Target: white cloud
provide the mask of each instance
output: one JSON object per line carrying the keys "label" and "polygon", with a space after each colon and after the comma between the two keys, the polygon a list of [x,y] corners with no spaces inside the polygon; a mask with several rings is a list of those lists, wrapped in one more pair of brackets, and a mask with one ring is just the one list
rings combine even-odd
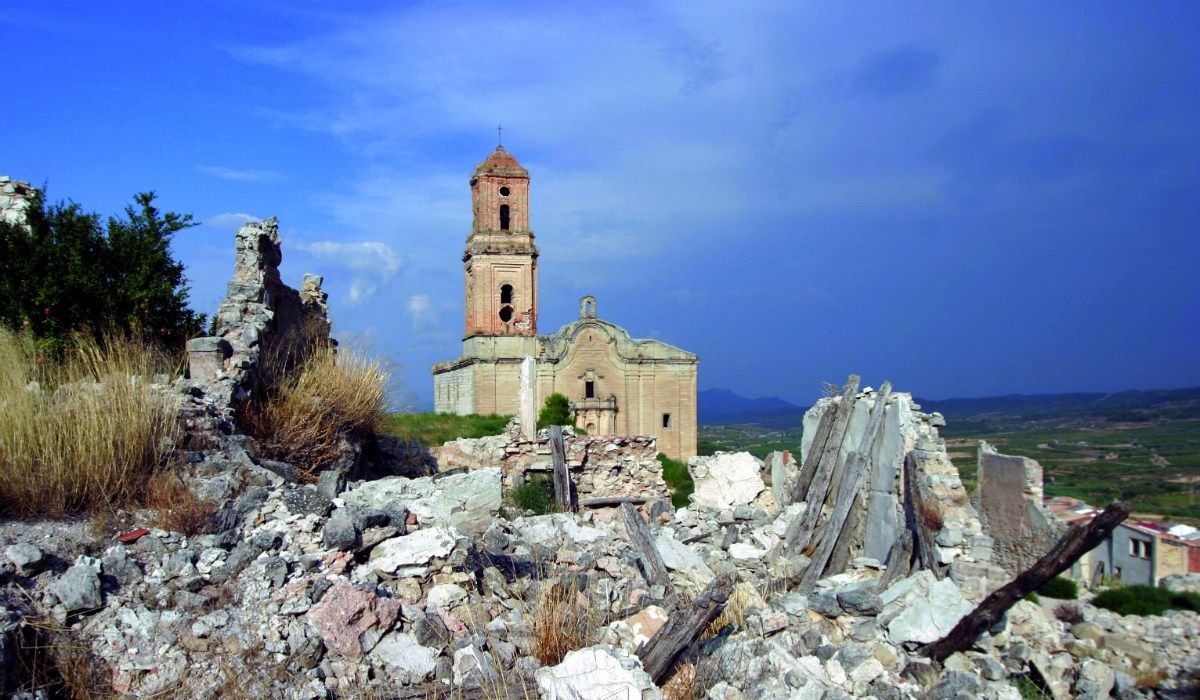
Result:
{"label": "white cloud", "polygon": [[244,213],[229,212],[213,216],[204,220],[203,224],[209,226],[225,230],[235,231],[247,222],[260,220],[256,216]]}
{"label": "white cloud", "polygon": [[290,248],[306,252],[318,258],[323,262],[330,262],[354,270],[371,271],[379,274],[382,279],[387,279],[400,270],[404,263],[403,258],[388,244],[378,241],[368,241],[349,243],[325,240],[309,242],[289,242]]}
{"label": "white cloud", "polygon": [[282,180],[285,176],[281,173],[272,170],[258,169],[240,169],[217,166],[197,166],[198,171],[221,179],[249,183],[264,183]]}
{"label": "white cloud", "polygon": [[352,304],[359,304],[368,300],[378,292],[378,286],[370,281],[360,278],[356,278],[352,280],[349,290],[349,302]]}
{"label": "white cloud", "polygon": [[437,313],[433,310],[433,305],[430,298],[427,294],[413,294],[407,302],[407,309],[412,319],[413,326],[431,325],[436,323],[438,319]]}

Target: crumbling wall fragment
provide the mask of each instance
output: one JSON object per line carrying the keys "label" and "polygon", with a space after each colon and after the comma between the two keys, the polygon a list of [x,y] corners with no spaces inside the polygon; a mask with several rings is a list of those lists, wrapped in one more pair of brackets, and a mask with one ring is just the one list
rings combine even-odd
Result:
{"label": "crumbling wall fragment", "polygon": [[268,361],[281,367],[296,365],[316,343],[328,342],[329,330],[327,295],[321,289],[323,277],[306,273],[298,291],[283,283],[279,271],[282,253],[277,219],[269,218],[261,222],[248,222],[238,230],[235,238],[236,256],[233,276],[227,288],[227,293],[216,314],[216,336],[192,339],[188,344],[189,368],[193,385],[201,390],[219,413],[231,415],[236,404],[265,389],[271,380],[263,371]]}
{"label": "crumbling wall fragment", "polygon": [[[638,496],[670,499],[671,489],[663,479],[661,465],[657,460],[657,442],[653,436],[578,436],[569,428],[563,431],[566,460],[578,498]],[[441,471],[458,468],[477,469],[494,466],[502,468],[504,488],[508,489],[526,481],[531,475],[550,472],[551,460],[547,430],[536,431],[537,439],[533,441],[524,440],[518,419],[513,419],[502,435],[479,438],[463,438],[448,442],[434,451]]]}
{"label": "crumbling wall fragment", "polygon": [[1028,568],[1050,549],[1062,534],[1064,526],[1048,514],[1043,507],[1043,471],[1038,461],[1026,457],[1003,455],[985,441],[981,441],[978,450],[978,485],[974,498],[982,522],[987,532],[993,539],[994,560],[1013,576]]}

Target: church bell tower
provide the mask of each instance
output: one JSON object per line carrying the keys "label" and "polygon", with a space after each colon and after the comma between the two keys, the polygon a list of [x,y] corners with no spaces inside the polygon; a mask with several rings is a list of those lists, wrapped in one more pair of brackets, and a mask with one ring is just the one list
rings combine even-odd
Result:
{"label": "church bell tower", "polygon": [[465,340],[492,338],[537,338],[537,250],[529,223],[529,173],[502,146],[498,146],[476,169],[470,182],[474,217],[463,258],[465,273]]}

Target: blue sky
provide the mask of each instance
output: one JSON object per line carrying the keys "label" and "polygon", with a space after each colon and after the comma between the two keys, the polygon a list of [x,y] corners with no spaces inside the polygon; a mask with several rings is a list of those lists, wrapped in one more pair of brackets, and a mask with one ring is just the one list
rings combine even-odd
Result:
{"label": "blue sky", "polygon": [[337,334],[394,362],[397,398],[412,408],[431,404],[430,364],[458,355],[462,330],[462,249],[470,224],[469,175],[495,144],[495,126],[503,123],[505,144],[532,173],[531,218],[541,252],[541,332],[574,319],[580,295],[597,295],[601,317],[700,354],[700,386],[811,402],[822,380],[839,381],[850,371],[930,397],[1200,385],[1200,42],[1200,4],[1191,2],[453,3],[224,2],[39,2],[0,5],[0,39],[6,58],[0,173],[48,186],[51,199],[69,198],[104,214],[119,212],[136,191],[155,189],[164,208],[193,213],[203,225],[178,236],[174,249],[188,267],[196,309],[213,312],[232,270],[232,231],[247,218],[279,217],[284,235],[284,277],[295,285],[304,271],[325,274]]}

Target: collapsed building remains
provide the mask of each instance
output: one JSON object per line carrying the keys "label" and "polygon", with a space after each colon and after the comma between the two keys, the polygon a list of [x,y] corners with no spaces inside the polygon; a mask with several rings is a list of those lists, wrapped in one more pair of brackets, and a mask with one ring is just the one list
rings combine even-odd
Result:
{"label": "collapsed building remains", "polygon": [[[4,523],[0,573],[0,686],[18,692],[16,641],[47,619],[67,630],[101,671],[98,692],[142,697],[443,698],[458,697],[626,698],[703,697],[714,700],[854,697],[1018,700],[1024,686],[1054,698],[1149,698],[1151,691],[1187,693],[1200,661],[1200,615],[1184,610],[1157,617],[1120,616],[1079,601],[1069,623],[1031,601],[1011,598],[962,645],[943,644],[1015,582],[1000,566],[1017,566],[1017,550],[989,535],[1020,503],[983,498],[977,515],[938,435],[941,416],[922,412],[907,393],[858,388],[857,377],[807,412],[801,454],[775,453],[763,461],[744,453],[694,457],[687,465],[696,487],[688,507],[672,509],[652,437],[581,436],[511,423],[502,436],[447,442],[434,455],[379,435],[376,446],[354,445],[355,460],[384,459],[387,477],[360,479],[371,471],[338,466],[303,484],[296,467],[255,457],[254,439],[238,432],[237,405],[263,387],[263,361],[273,352],[292,353],[290,330],[312,324],[329,333],[319,277],[292,291],[278,280],[279,242],[274,220],[239,230],[237,269],[218,317],[218,335],[191,344],[191,379],[180,380],[181,420],[193,438],[184,451],[188,484],[217,511],[209,525],[193,535],[164,529],[151,511],[128,514],[139,526],[111,540],[98,538],[85,522]],[[506,491],[549,469],[564,512],[538,515],[506,503]],[[572,634],[569,646],[548,648],[546,638]]]}

